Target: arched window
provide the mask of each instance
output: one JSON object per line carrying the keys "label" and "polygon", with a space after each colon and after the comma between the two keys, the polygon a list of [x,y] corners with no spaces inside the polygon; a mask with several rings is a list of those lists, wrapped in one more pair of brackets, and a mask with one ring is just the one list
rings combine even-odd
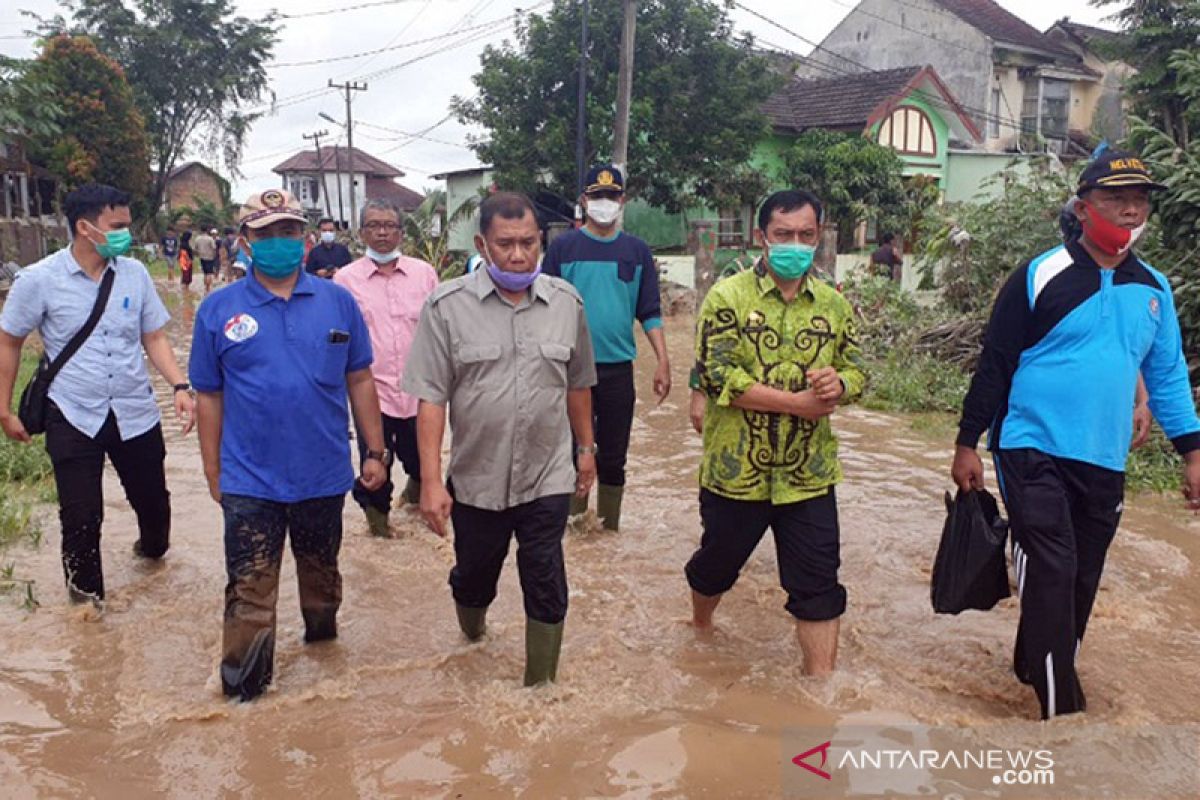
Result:
{"label": "arched window", "polygon": [[937,143],[935,131],[929,117],[919,109],[907,106],[898,107],[880,126],[878,138],[878,142],[904,154],[930,156],[937,156]]}

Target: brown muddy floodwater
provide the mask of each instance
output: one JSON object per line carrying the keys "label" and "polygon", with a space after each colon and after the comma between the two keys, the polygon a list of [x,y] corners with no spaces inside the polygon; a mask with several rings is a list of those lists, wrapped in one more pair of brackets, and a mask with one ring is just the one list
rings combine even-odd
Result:
{"label": "brown muddy floodwater", "polygon": [[[852,408],[837,412],[846,477],[840,489],[843,577],[850,599],[842,629],[839,672],[828,682],[803,678],[769,541],[764,541],[718,612],[718,630],[710,640],[698,640],[689,626],[689,596],[682,569],[699,537],[696,476],[701,444],[685,416],[692,320],[668,321],[676,387],[662,408],[647,402],[651,373],[645,359],[638,364],[638,401],[622,532],[613,536],[588,525],[568,531],[566,546],[571,603],[558,686],[522,690],[523,611],[511,554],[483,643],[470,645],[459,633],[446,580],[453,551],[402,510],[399,540],[373,540],[357,507],[348,502],[342,564],[346,591],[337,642],[305,647],[290,555],[282,579],[275,687],[256,703],[241,706],[221,698],[217,677],[223,582],[222,516],[206,492],[196,440],[169,432],[168,478],[175,510],[172,549],[158,568],[137,565],[129,553],[136,529],[114,474],[106,473],[105,566],[110,605],[99,621],[66,606],[58,559],[59,533],[53,508],[43,514],[44,546],[8,553],[37,585],[42,607],[30,614],[0,599],[0,796],[6,798],[285,797],[295,790],[311,797],[779,797],[785,790],[788,730],[799,726],[891,721],[1001,732],[1012,740],[1087,744],[1091,725],[1136,731],[1146,726],[1195,724],[1200,694],[1197,563],[1200,558],[1200,522],[1181,511],[1173,498],[1131,497],[1080,659],[1090,713],[1042,724],[1033,692],[1014,681],[1009,666],[1017,610],[1015,598],[988,613],[934,616],[927,581],[942,522],[952,439],[916,433],[906,419]],[[1164,797],[1133,770],[1117,771],[1104,797]],[[184,359],[194,309],[173,298],[173,335]],[[1100,742],[1089,750],[1097,770],[1132,757]],[[931,785],[925,794],[942,797],[978,796]]]}

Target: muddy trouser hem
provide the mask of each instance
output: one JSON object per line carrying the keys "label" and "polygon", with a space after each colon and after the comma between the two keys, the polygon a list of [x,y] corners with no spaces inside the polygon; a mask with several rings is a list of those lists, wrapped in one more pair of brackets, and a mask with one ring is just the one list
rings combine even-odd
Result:
{"label": "muddy trouser hem", "polygon": [[59,500],[59,514],[62,532],[62,559],[65,581],[73,597],[88,597],[99,600],[105,597],[100,542],[104,510],[102,480],[105,456],[111,460],[137,518],[141,554],[151,558],[160,558],[168,551],[171,525],[170,504],[164,470],[165,446],[160,424],[140,435],[122,442],[115,416],[111,411],[95,437],[88,436],[71,425],[56,405],[51,404],[47,418],[46,449],[53,465]]}
{"label": "muddy trouser hem", "polygon": [[562,540],[567,520],[570,494],[544,496],[527,503],[497,511],[477,508],[455,501],[451,512],[456,562],[449,575],[453,598],[458,604],[471,608],[486,608],[495,600],[500,573],[514,534],[518,543],[517,562],[526,615],[534,620],[548,624],[557,624],[565,619],[568,601]]}
{"label": "muddy trouser hem", "polygon": [[[396,460],[401,463],[406,474],[410,479],[420,482],[420,467],[416,436],[416,417],[396,418],[381,414],[385,447],[393,452]],[[363,509],[372,508],[385,513],[390,511],[395,487],[391,475],[391,468],[389,467],[386,481],[379,489],[372,491],[365,489],[357,479],[352,491],[353,500]],[[361,430],[356,428],[356,439],[360,462],[365,459],[367,447],[365,438]]]}
{"label": "muddy trouser hem", "polygon": [[1038,697],[1043,718],[1085,710],[1085,702],[1075,664],[1099,585],[1107,552],[1120,520],[1125,474],[1082,462],[1055,457],[1033,449],[998,450],[994,455],[1000,478],[1000,488],[1010,520],[1013,559],[1020,600],[1020,620],[1014,650],[1014,670],[1020,679],[1033,685]]}
{"label": "muddy trouser hem", "polygon": [[770,526],[775,541],[780,581],[788,596],[785,609],[801,621],[823,621],[840,617],[845,611],[847,600],[846,589],[837,581],[840,562],[840,535],[835,490],[831,487],[825,495],[795,503],[774,505],[769,501],[747,501],[727,498],[702,488],[700,492],[700,512],[703,530],[700,545],[686,565],[685,572],[690,587],[701,595],[710,597],[726,593],[735,585],[741,570]]}
{"label": "muddy trouser hem", "polygon": [[248,700],[262,693],[272,680],[278,586],[285,539],[290,534],[307,642],[336,637],[336,615],[341,602],[342,584],[337,560],[342,538],[343,494],[285,504],[246,496],[224,494],[221,501],[225,522],[226,587],[221,669],[222,688],[226,694]]}
{"label": "muddy trouser hem", "polygon": [[624,486],[626,482],[625,471],[636,397],[633,362],[610,364],[596,364],[597,383],[592,389],[594,431],[597,448],[596,459],[598,483],[613,486]]}

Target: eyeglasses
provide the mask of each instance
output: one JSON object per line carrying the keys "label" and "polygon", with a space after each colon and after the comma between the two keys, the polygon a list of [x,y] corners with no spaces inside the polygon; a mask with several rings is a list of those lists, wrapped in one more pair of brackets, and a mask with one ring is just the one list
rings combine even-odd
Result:
{"label": "eyeglasses", "polygon": [[366,230],[374,232],[384,232],[391,233],[401,230],[401,224],[393,222],[370,222],[361,226]]}

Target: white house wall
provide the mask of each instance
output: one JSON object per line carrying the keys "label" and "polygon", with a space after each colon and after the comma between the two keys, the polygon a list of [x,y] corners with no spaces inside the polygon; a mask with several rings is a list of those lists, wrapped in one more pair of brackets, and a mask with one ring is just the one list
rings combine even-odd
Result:
{"label": "white house wall", "polygon": [[[992,86],[993,60],[992,40],[956,16],[928,0],[906,0],[902,3],[885,0],[862,0],[822,42],[822,46],[848,59],[817,49],[809,58],[840,72],[859,71],[850,61],[874,70],[883,70],[912,66],[932,65],[955,97],[966,109],[979,129],[986,130],[986,123],[980,111],[987,112]],[[808,77],[829,77],[829,71],[809,67],[802,72]]]}

